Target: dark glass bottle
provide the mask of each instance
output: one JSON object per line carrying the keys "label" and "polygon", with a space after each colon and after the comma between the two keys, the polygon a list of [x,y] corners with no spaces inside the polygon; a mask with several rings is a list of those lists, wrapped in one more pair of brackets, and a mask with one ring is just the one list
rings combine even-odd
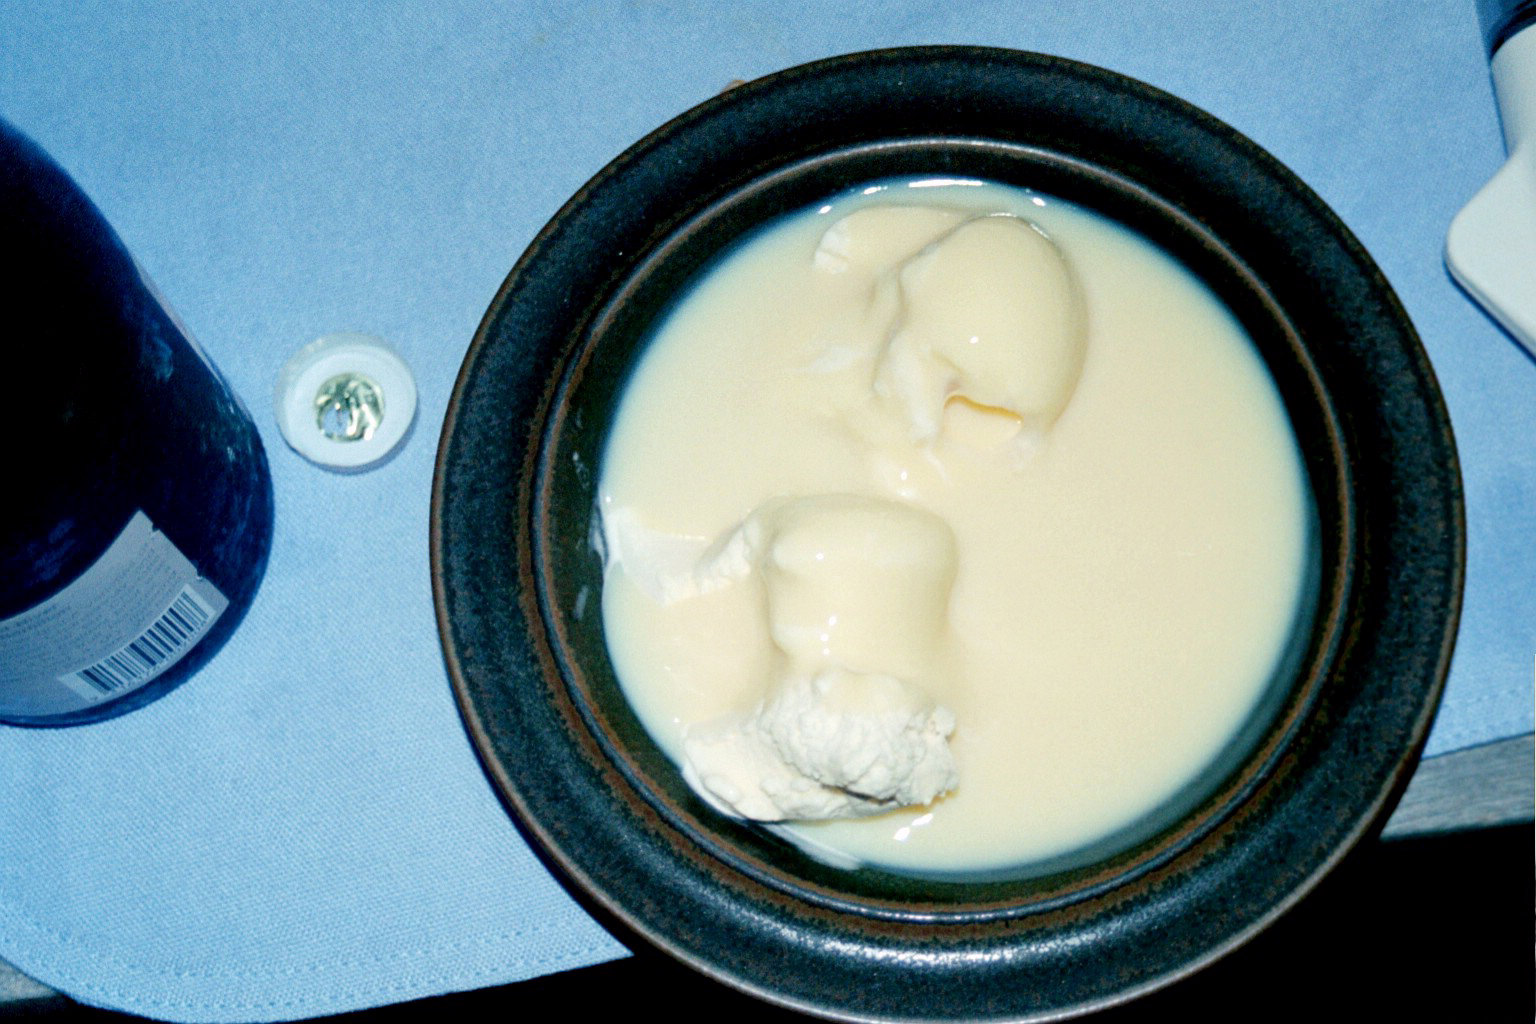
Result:
{"label": "dark glass bottle", "polygon": [[264,450],[247,410],[156,293],[98,210],[65,173],[30,139],[0,120],[0,240],[12,254],[12,268],[0,274],[5,317],[0,332],[0,362],[7,385],[0,407],[0,448],[6,496],[0,498],[0,723],[64,726],[109,717],[148,703],[184,681],[213,656],[237,626],[255,596],[271,548],[273,488]]}

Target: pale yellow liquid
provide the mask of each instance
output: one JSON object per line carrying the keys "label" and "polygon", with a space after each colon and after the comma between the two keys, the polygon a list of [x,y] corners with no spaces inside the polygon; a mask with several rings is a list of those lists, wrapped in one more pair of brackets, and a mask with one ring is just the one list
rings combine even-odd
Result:
{"label": "pale yellow liquid", "polygon": [[[702,548],[773,497],[852,492],[910,501],[942,516],[955,532],[959,562],[949,605],[954,673],[935,683],[933,697],[954,712],[959,787],[933,804],[861,820],[796,825],[797,835],[853,859],[922,872],[987,870],[1059,856],[1122,829],[1164,803],[1211,764],[1257,705],[1291,636],[1307,575],[1310,500],[1290,425],[1267,371],[1231,314],[1188,272],[1138,235],[1069,204],[992,184],[918,188],[898,183],[790,217],[738,249],[708,273],[661,327],[625,394],[606,454],[599,496],[605,517],[621,509],[650,529]],[[990,443],[984,424],[963,442],[921,449],[871,427],[867,411],[872,343],[847,290],[809,268],[825,228],[852,209],[871,202],[923,203],[1026,216],[1046,231],[1076,270],[1088,311],[1088,353],[1075,392],[1058,421],[1027,450]],[[768,647],[753,600],[736,590],[663,604],[622,570],[609,567],[603,597],[606,636],[619,678],[636,712],[663,749],[680,758],[682,728],[757,702]]]}

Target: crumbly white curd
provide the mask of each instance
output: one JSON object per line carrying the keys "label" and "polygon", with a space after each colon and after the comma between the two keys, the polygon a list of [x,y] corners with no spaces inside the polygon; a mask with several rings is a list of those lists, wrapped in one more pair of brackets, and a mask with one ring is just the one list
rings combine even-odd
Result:
{"label": "crumbly white curd", "polygon": [[1152,812],[1211,765],[1258,703],[1292,634],[1307,576],[1309,499],[1290,423],[1264,365],[1230,312],[1189,271],[1139,236],[1087,210],[1027,191],[978,181],[918,180],[878,184],[775,222],[730,251],[696,282],[658,329],[625,391],[604,456],[599,503],[607,563],[602,605],[607,642],[621,685],[642,722],[702,796],[727,815],[789,823],[798,838],[852,860],[931,872],[990,870],[1049,858],[1090,844]]}

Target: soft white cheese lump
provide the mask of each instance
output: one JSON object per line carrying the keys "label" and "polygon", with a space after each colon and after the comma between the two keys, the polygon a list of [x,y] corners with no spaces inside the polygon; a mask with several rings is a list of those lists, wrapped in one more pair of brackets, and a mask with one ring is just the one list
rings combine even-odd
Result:
{"label": "soft white cheese lump", "polygon": [[956,770],[946,741],[954,728],[954,717],[925,694],[921,681],[934,673],[947,639],[947,604],[957,561],[952,530],[933,513],[898,502],[866,496],[836,494],[770,501],[704,555],[694,579],[732,581],[760,592],[761,627],[776,653],[761,684],[767,696],[747,714],[730,713],[685,729],[685,772],[691,783],[726,812],[761,820],[851,817],[929,802],[956,785]]}
{"label": "soft white cheese lump", "polygon": [[887,673],[909,677],[929,672],[947,630],[947,605],[956,567],[955,537],[946,522],[931,512],[896,501],[857,495],[821,495],[772,503],[749,520],[757,537],[755,556],[765,591],[768,633],[796,670],[835,666],[867,673]]}
{"label": "soft white cheese lump", "polygon": [[620,570],[651,599],[664,607],[734,590],[756,622],[752,631],[768,639],[771,649],[752,682],[764,696],[749,712],[730,712],[685,728],[684,771],[691,785],[727,814],[767,821],[855,817],[930,802],[956,786],[957,774],[947,741],[955,726],[952,713],[936,705],[923,688],[946,661],[948,596],[956,568],[955,541],[949,526],[935,514],[904,503],[864,495],[831,494],[770,500],[710,545],[646,527],[629,510],[616,510],[603,525],[610,570]]}
{"label": "soft white cheese lump", "polygon": [[904,806],[927,804],[956,785],[957,774],[947,741],[955,726],[953,715],[900,678],[833,669],[783,680],[761,704],[748,714],[727,716],[688,728],[684,741],[686,776],[695,789],[725,812],[745,818],[768,821],[848,818],[880,813]]}
{"label": "soft white cheese lump", "polygon": [[870,285],[916,255],[933,242],[973,216],[963,210],[930,206],[880,206],[857,210],[842,217],[828,227],[820,239],[813,257],[814,268],[829,273],[844,273],[869,279]]}
{"label": "soft white cheese lump", "polygon": [[1069,266],[1051,240],[1031,222],[1008,214],[968,218],[954,210],[904,207],[861,209],[830,226],[816,252],[818,268],[886,273],[874,287],[895,295],[871,294],[874,308],[894,297],[888,337],[877,359],[873,388],[906,419],[913,440],[930,441],[940,434],[945,406],[954,398],[1015,417],[1032,431],[1048,427],[1064,409],[1077,382],[1086,352],[1086,318],[1080,291]]}

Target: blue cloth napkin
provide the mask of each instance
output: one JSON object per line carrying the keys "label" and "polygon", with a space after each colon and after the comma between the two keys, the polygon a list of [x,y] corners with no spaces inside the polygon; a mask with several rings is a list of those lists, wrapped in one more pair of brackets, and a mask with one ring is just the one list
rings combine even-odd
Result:
{"label": "blue cloth napkin", "polygon": [[[1463,460],[1471,532],[1465,614],[1449,691],[1429,746],[1433,754],[1531,730],[1536,618],[1536,365],[1453,286],[1440,261],[1446,224],[1504,158],[1472,0],[1182,3],[1062,0],[1048,4],[881,2],[642,3],[138,4],[99,2],[0,4],[0,114],[31,134],[82,182],[251,408],[270,450],[278,503],[275,548],[259,599],[233,641],[196,679],[154,704],[118,720],[70,730],[0,730],[0,958],[86,1002],[172,1020],[286,1020],[510,981],[621,956],[625,950],[579,910],[526,848],[481,773],[451,699],[435,630],[426,556],[429,490],[435,445],[454,376],[481,314],[521,250],[570,193],[633,140],[731,82],[836,53],[900,44],[975,43],[1048,51],[1142,78],[1204,107],[1265,146],[1323,195],[1377,258],[1418,326],[1447,396]],[[271,390],[282,362],[309,339],[342,329],[375,333],[395,344],[415,371],[421,398],[415,434],[392,463],[362,476],[328,475],[287,450],[273,425]]]}

